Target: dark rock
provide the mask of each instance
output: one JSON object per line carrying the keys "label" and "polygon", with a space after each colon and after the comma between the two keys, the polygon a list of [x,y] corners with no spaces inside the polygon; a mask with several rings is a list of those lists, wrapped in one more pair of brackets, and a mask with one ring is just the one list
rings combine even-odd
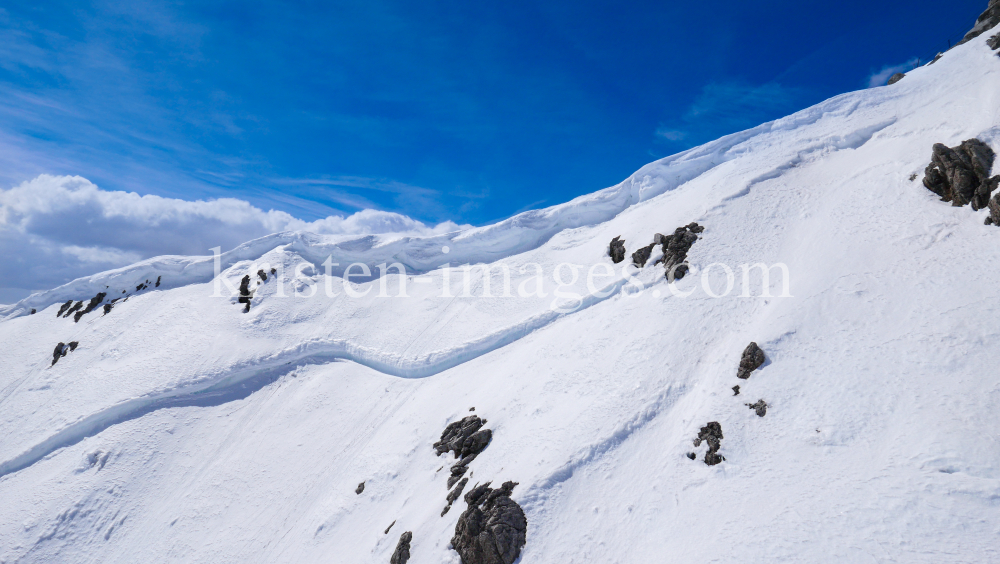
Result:
{"label": "dark rock", "polygon": [[81,311],[78,311],[74,316],[74,321],[78,322],[82,316],[92,311],[100,305],[103,301],[107,294],[103,292],[101,292],[91,299],[86,308]]}
{"label": "dark rock", "polygon": [[987,9],[978,17],[975,25],[963,38],[957,45],[965,43],[975,38],[996,26],[1000,21],[1000,0],[990,0]]}
{"label": "dark rock", "polygon": [[471,407],[469,410],[470,412],[474,412],[475,411],[475,407]]}
{"label": "dark rock", "polygon": [[756,414],[760,417],[764,417],[766,413],[767,408],[767,404],[762,399],[752,404],[744,404],[752,410],[756,411]]}
{"label": "dark rock", "polygon": [[444,516],[450,509],[453,503],[458,499],[468,482],[468,478],[463,478],[449,493],[446,497],[447,504],[441,512],[441,516]]}
{"label": "dark rock", "polygon": [[992,219],[991,223],[994,225],[1000,226],[1000,193],[996,193],[990,201],[988,206],[990,213],[989,219]]}
{"label": "dark rock", "polygon": [[462,458],[479,453],[488,446],[492,436],[492,431],[488,429],[479,430],[487,422],[474,414],[459,421],[454,422],[448,425],[442,434],[441,439],[433,445],[438,455],[453,451],[456,458]]}
{"label": "dark rock", "polygon": [[610,243],[609,250],[609,255],[612,259],[613,263],[617,264],[623,261],[626,253],[624,242],[620,238],[620,236],[616,236]]}
{"label": "dark rock", "polygon": [[62,356],[65,356],[66,352],[63,351],[66,347],[65,343],[59,342],[56,346],[53,353],[53,358],[51,366],[54,366]]}
{"label": "dark rock", "polygon": [[63,316],[65,318],[76,312],[78,310],[83,306],[83,302],[81,301],[77,301],[72,307],[67,310]]}
{"label": "dark rock", "polygon": [[888,79],[887,84],[888,85],[892,85],[898,82],[905,77],[905,73],[895,73]]}
{"label": "dark rock", "polygon": [[649,258],[656,243],[653,243],[645,247],[640,248],[632,254],[633,264],[640,268],[644,267]]}
{"label": "dark rock", "polygon": [[1000,176],[988,177],[995,155],[991,148],[977,139],[968,139],[956,148],[950,148],[940,143],[933,146],[931,163],[925,168],[924,186],[941,197],[942,201],[949,201],[957,207],[972,203],[973,210],[984,208],[988,205],[990,195],[1000,182]]}
{"label": "dark rock", "polygon": [[392,527],[393,527],[396,522],[395,519],[387,528],[384,532],[384,534],[388,534],[388,533]]}
{"label": "dark rock", "polygon": [[249,287],[251,277],[249,275],[245,275],[241,280],[241,284],[239,289],[240,293],[240,297],[238,299],[238,303],[243,303],[245,305],[244,313],[248,312],[250,309],[250,301],[251,297]]}
{"label": "dark rock", "polygon": [[364,491],[365,487],[365,482],[361,482],[357,487],[355,491],[356,494],[359,495]]}
{"label": "dark rock", "polygon": [[69,300],[61,306],[57,313],[57,317],[59,317],[63,316],[64,312],[73,304],[73,300]]}
{"label": "dark rock", "polygon": [[156,281],[155,283],[155,287],[159,287],[161,283],[161,280],[162,276],[158,276]]}
{"label": "dark rock", "polygon": [[746,348],[742,354],[737,375],[740,379],[749,379],[751,372],[763,365],[766,359],[764,352],[759,347],[755,342],[751,342]]}
{"label": "dark rock", "polygon": [[258,276],[261,280],[266,282],[267,278],[267,274],[265,273],[263,269],[259,269],[257,274]]}
{"label": "dark rock", "polygon": [[740,393],[740,386],[738,385],[736,385],[732,387],[732,389],[734,392],[734,396],[738,396]]}
{"label": "dark rock", "polygon": [[707,465],[716,465],[726,459],[717,453],[721,447],[721,441],[723,437],[721,426],[718,422],[709,422],[706,426],[702,427],[697,437],[694,441],[694,447],[700,446],[703,441],[709,445],[704,460]]}
{"label": "dark rock", "polygon": [[32,308],[30,312],[30,315],[32,315],[36,314],[36,309],[34,308]]}
{"label": "dark rock", "polygon": [[993,225],[993,218],[990,216],[988,216],[985,218],[984,225]]}
{"label": "dark rock", "polygon": [[271,267],[270,272],[272,275],[276,275],[276,268],[272,268]]}
{"label": "dark rock", "polygon": [[412,540],[412,532],[408,531],[402,534],[395,550],[390,560],[390,564],[406,564],[410,557],[410,544]]}
{"label": "dark rock", "polygon": [[113,303],[108,303],[110,304],[105,304],[103,307],[104,315],[106,315],[111,312],[111,311],[113,307]]}
{"label": "dark rock", "polygon": [[517,560],[526,541],[527,521],[522,508],[509,497],[517,483],[508,481],[496,490],[490,488],[490,482],[473,488],[464,498],[468,507],[459,518],[455,530],[455,534],[451,541],[453,547],[460,555],[462,564],[512,564]]}
{"label": "dark rock", "polygon": [[691,460],[695,460],[697,457],[696,453],[692,452],[689,452],[686,456]]}
{"label": "dark rock", "polygon": [[666,236],[657,233],[658,237],[654,237],[654,241],[658,239],[662,247],[663,255],[656,263],[663,263],[666,273],[666,278],[671,282],[682,279],[690,269],[686,263],[687,254],[691,247],[698,238],[697,234],[704,231],[704,227],[692,222],[686,226],[677,228],[672,235]]}
{"label": "dark rock", "polygon": [[79,344],[77,341],[71,341],[68,345],[70,351],[75,351]]}
{"label": "dark rock", "polygon": [[987,44],[991,49],[995,50],[1000,49],[1000,32],[991,37],[987,40]]}

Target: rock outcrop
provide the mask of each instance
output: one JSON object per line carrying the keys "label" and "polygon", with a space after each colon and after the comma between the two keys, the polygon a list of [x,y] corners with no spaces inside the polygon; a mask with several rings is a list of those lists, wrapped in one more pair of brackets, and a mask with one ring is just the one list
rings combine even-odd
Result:
{"label": "rock outcrop", "polygon": [[443,509],[440,516],[444,516],[450,509],[452,505],[461,495],[468,482],[468,478],[462,478],[454,488],[449,493],[446,498],[448,504]]}
{"label": "rock outcrop", "polygon": [[978,17],[975,25],[964,37],[958,44],[963,44],[975,38],[996,26],[1000,21],[1000,0],[990,0],[987,9]]}
{"label": "rock outcrop", "polygon": [[905,74],[903,73],[895,73],[888,79],[887,84],[888,85],[892,85],[898,82],[904,78],[905,78]]}
{"label": "rock outcrop", "polygon": [[987,41],[988,48],[995,50],[1000,49],[1000,33],[997,33],[989,38]]}
{"label": "rock outcrop", "polygon": [[989,206],[990,216],[987,217],[986,224],[990,224],[1000,226],[1000,193],[997,193],[990,201]]}
{"label": "rock outcrop", "polygon": [[480,453],[489,443],[492,437],[492,431],[488,429],[481,429],[488,421],[473,415],[449,424],[443,432],[440,440],[433,445],[438,455],[451,451],[460,459]]}
{"label": "rock outcrop", "polygon": [[754,410],[759,417],[764,417],[766,413],[767,408],[767,404],[762,399],[752,404],[745,404],[749,409]]}
{"label": "rock outcrop", "polygon": [[755,342],[751,342],[746,348],[742,354],[738,370],[737,377],[743,379],[748,379],[753,371],[763,365],[766,360],[765,354]]}
{"label": "rock outcrop", "polygon": [[451,541],[453,547],[460,555],[462,564],[514,564],[526,542],[527,520],[522,508],[509,497],[517,483],[508,481],[498,489],[489,488],[490,482],[477,486],[467,493],[464,498],[468,507],[459,518],[455,530],[455,534]]}
{"label": "rock outcrop", "polygon": [[245,304],[244,313],[249,312],[250,306],[251,295],[249,287],[250,281],[250,275],[245,275],[241,280],[240,288],[239,289],[240,295],[237,302]]}
{"label": "rock outcrop", "polygon": [[962,142],[958,147],[951,148],[939,143],[933,146],[931,162],[925,169],[924,186],[941,197],[942,201],[949,201],[954,206],[963,206],[971,203],[973,210],[978,210],[987,207],[990,196],[1000,183],[1000,176],[989,177],[995,157],[994,151],[987,145],[977,139],[970,139]]}
{"label": "rock outcrop", "polygon": [[92,311],[98,307],[103,301],[107,294],[105,292],[101,292],[91,299],[85,309],[76,312],[74,316],[74,321],[78,323],[82,316]]}
{"label": "rock outcrop", "polygon": [[68,345],[62,342],[58,343],[54,349],[52,362],[50,366],[54,366],[60,358],[65,357],[70,352],[75,350],[79,344],[77,341],[71,341]]}
{"label": "rock outcrop", "polygon": [[708,466],[717,465],[726,459],[717,453],[721,447],[721,441],[723,437],[721,426],[718,422],[709,422],[706,426],[702,427],[697,437],[694,441],[694,446],[699,447],[703,441],[708,444],[708,450],[705,455],[704,461]]}
{"label": "rock outcrop", "polygon": [[654,244],[662,245],[663,257],[656,262],[664,265],[666,279],[671,282],[681,279],[685,276],[689,269],[686,262],[687,254],[694,243],[698,238],[697,234],[704,231],[704,227],[692,222],[686,226],[677,228],[673,234],[666,236],[658,234],[654,237]]}
{"label": "rock outcrop", "polygon": [[653,243],[645,247],[640,248],[632,254],[632,260],[634,265],[640,268],[644,267],[652,253],[652,249],[655,247],[656,243]]}
{"label": "rock outcrop", "polygon": [[609,255],[615,264],[621,263],[624,260],[626,252],[623,239],[621,240],[620,236],[616,236],[610,243],[609,248]]}
{"label": "rock outcrop", "polygon": [[365,487],[365,482],[361,482],[357,487],[355,490],[355,494],[359,495],[364,491]]}
{"label": "rock outcrop", "polygon": [[399,540],[395,550],[390,560],[390,564],[406,564],[410,557],[410,544],[412,540],[412,532],[408,531],[402,534]]}

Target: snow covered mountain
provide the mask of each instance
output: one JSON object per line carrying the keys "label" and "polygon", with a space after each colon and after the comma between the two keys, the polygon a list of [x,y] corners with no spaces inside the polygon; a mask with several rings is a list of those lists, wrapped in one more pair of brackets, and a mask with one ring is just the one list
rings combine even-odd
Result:
{"label": "snow covered mountain", "polygon": [[[0,309],[0,501],[0,562],[401,562],[400,539],[408,534],[410,563],[461,563],[451,541],[470,506],[457,493],[448,512],[449,477],[465,478],[463,495],[485,482],[523,510],[527,525],[521,563],[760,562],[1000,562],[1000,228],[983,224],[991,210],[948,205],[922,184],[935,142],[951,148],[973,138],[1000,152],[1000,60],[986,33],[890,86],[845,94],[785,118],[649,164],[615,187],[485,227],[427,238],[333,237],[291,231],[258,239],[217,257],[162,257],[76,281]],[[448,425],[474,415],[487,420],[473,440],[463,464],[434,448]],[[653,246],[642,268],[629,255],[694,222],[705,228],[677,232],[687,243],[688,274],[670,284],[660,258],[678,263],[677,238]],[[764,352],[763,366],[747,358],[748,379],[737,378],[742,353],[754,341]],[[612,263],[608,243],[620,235],[626,260]]]}

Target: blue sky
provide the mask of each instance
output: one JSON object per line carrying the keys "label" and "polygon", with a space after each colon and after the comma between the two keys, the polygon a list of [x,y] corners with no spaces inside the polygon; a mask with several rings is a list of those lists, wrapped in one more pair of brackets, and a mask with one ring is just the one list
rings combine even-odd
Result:
{"label": "blue sky", "polygon": [[800,109],[839,93],[866,87],[871,75],[886,67],[929,56],[971,27],[986,0],[902,2],[633,2],[331,2],[139,2],[15,2],[0,10],[0,117],[1,181],[6,188],[42,173],[82,175],[106,190],[125,190],[185,199],[236,197],[307,220],[367,208],[399,212],[426,222],[486,223],[526,209],[554,204],[617,183],[648,161]]}

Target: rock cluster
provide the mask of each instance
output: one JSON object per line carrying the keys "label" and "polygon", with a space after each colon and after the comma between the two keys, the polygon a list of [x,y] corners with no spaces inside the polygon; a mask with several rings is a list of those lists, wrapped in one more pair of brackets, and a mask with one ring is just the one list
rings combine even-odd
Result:
{"label": "rock cluster", "polygon": [[624,260],[626,252],[623,239],[621,240],[620,236],[616,236],[610,243],[609,248],[609,255],[615,264],[621,263]]}
{"label": "rock cluster", "polygon": [[706,426],[702,427],[697,437],[694,441],[694,446],[699,447],[704,440],[708,445],[708,450],[705,455],[704,462],[710,466],[719,464],[726,459],[717,453],[721,447],[721,441],[723,437],[721,426],[718,422],[709,422]]}
{"label": "rock cluster", "polygon": [[92,311],[100,305],[103,301],[107,294],[103,292],[96,294],[96,296],[90,300],[85,309],[76,312],[74,316],[74,321],[78,322],[82,316]]}
{"label": "rock cluster", "polygon": [[759,417],[764,417],[766,413],[767,408],[767,404],[762,399],[752,404],[744,404],[752,410],[754,410]]}
{"label": "rock cluster", "polygon": [[655,234],[653,243],[662,245],[663,256],[656,262],[664,264],[666,278],[671,282],[681,279],[685,276],[689,269],[686,262],[687,254],[694,243],[698,238],[697,234],[704,231],[704,227],[692,222],[686,226],[677,228],[672,235]]}
{"label": "rock cluster", "polygon": [[412,540],[412,532],[408,531],[402,534],[395,550],[390,560],[390,564],[406,564],[410,557],[410,544]]}
{"label": "rock cluster", "polygon": [[487,447],[492,437],[492,430],[481,428],[488,422],[475,415],[471,415],[448,425],[443,432],[440,440],[433,445],[439,456],[450,451],[454,452],[456,458],[463,458],[477,454]]}
{"label": "rock cluster", "polygon": [[755,342],[751,342],[746,348],[742,354],[738,370],[737,377],[743,379],[748,379],[753,371],[763,365],[766,359],[764,353]]}
{"label": "rock cluster", "polygon": [[447,504],[443,509],[440,515],[443,517],[450,509],[452,505],[461,495],[468,482],[468,478],[462,478],[454,488],[449,493],[446,498]]}
{"label": "rock cluster", "polygon": [[644,267],[652,253],[653,249],[657,243],[653,243],[645,247],[643,247],[632,253],[632,260],[634,265],[639,268]]}
{"label": "rock cluster", "polygon": [[51,366],[54,366],[60,358],[65,357],[70,352],[75,350],[79,344],[77,341],[73,341],[68,344],[61,342],[57,344],[54,350]]}
{"label": "rock cluster", "polygon": [[477,486],[468,492],[464,498],[468,507],[459,518],[451,544],[460,555],[462,564],[514,564],[526,542],[527,520],[522,508],[509,497],[517,483],[508,481],[498,489],[490,489],[490,482]]}
{"label": "rock cluster", "polygon": [[989,177],[995,156],[994,151],[987,145],[977,139],[970,139],[962,142],[958,147],[951,148],[939,143],[933,146],[931,162],[925,169],[924,186],[941,197],[942,201],[950,201],[952,205],[958,207],[971,204],[973,211],[987,207],[991,193],[1000,183],[1000,176]]}

